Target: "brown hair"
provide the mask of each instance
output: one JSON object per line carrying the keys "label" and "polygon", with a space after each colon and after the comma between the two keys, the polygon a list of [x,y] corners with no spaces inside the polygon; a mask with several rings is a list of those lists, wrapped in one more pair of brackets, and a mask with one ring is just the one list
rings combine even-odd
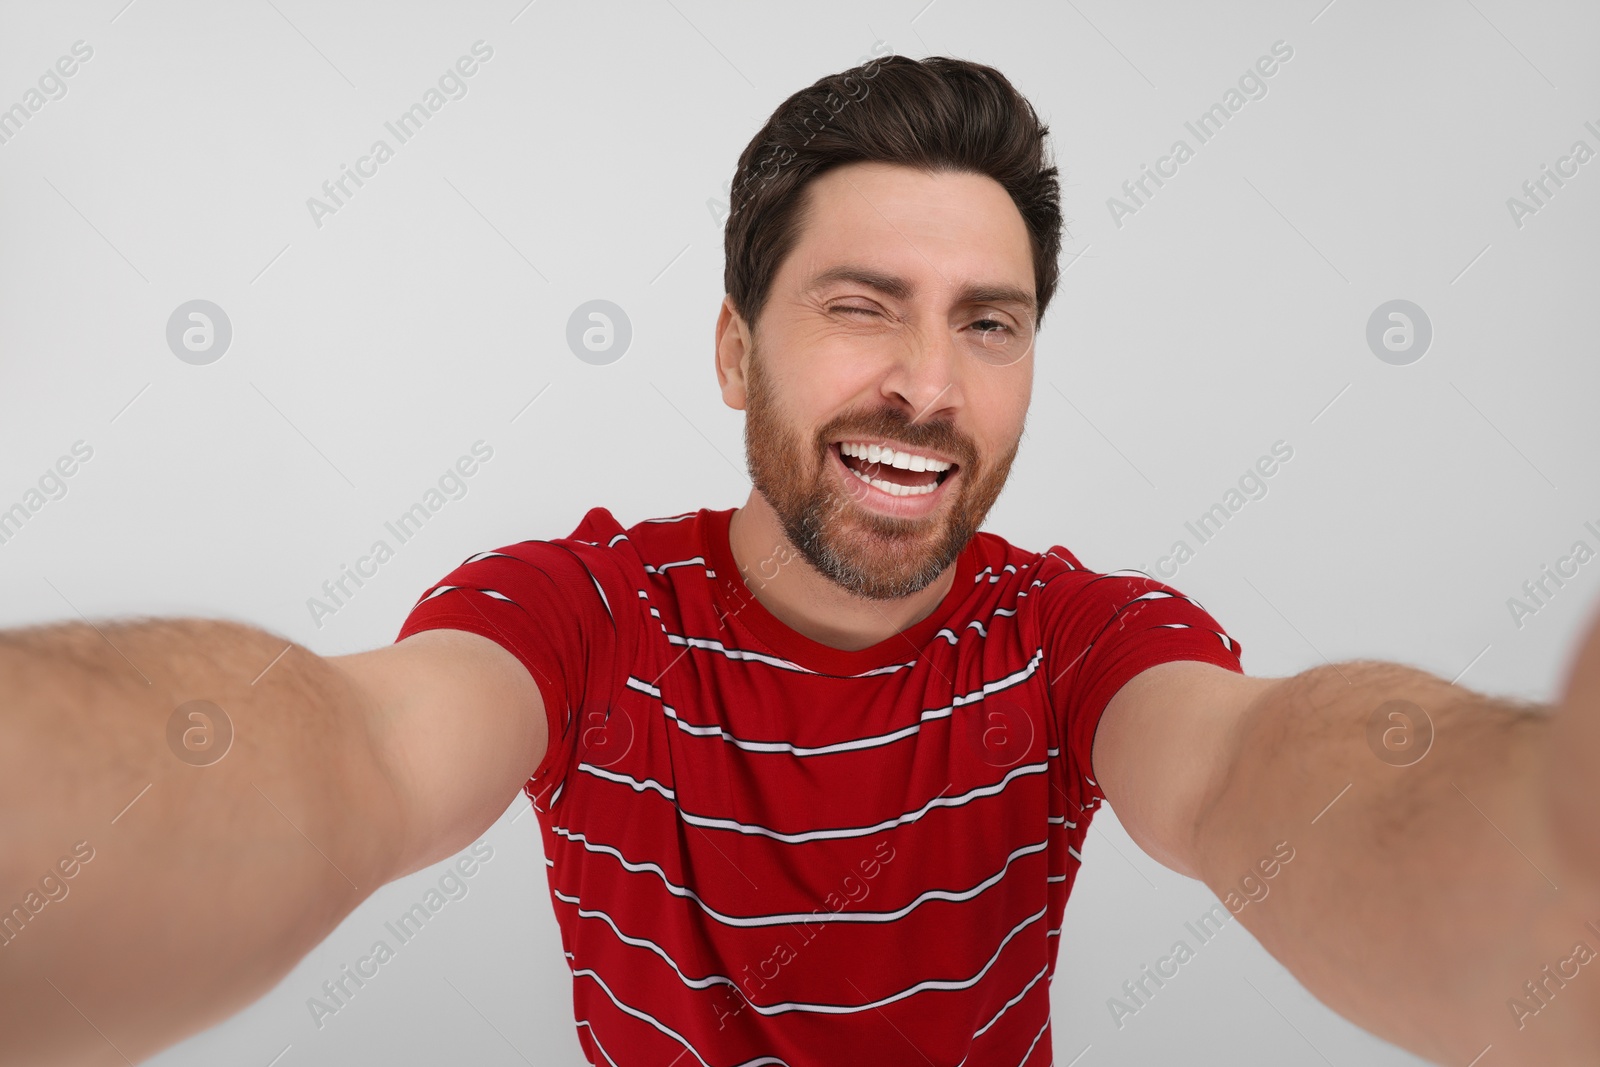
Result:
{"label": "brown hair", "polygon": [[725,234],[725,289],[742,318],[753,325],[762,310],[778,268],[796,242],[804,219],[805,191],[810,181],[835,166],[866,161],[897,163],[930,171],[963,171],[990,176],[1009,193],[1030,233],[1039,325],[1057,284],[1062,225],[1057,168],[1052,163],[1046,141],[1048,130],[1031,105],[999,71],[990,66],[948,57],[911,58],[890,54],[821,79],[782,102],[741,153],[731,186]]}

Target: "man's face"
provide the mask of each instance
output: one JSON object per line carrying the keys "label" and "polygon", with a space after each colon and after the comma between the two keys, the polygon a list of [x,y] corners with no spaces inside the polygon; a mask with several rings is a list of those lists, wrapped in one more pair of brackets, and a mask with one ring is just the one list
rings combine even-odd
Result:
{"label": "man's face", "polygon": [[[937,580],[981,525],[1005,483],[1020,440],[1033,383],[1033,266],[1026,227],[1005,190],[990,178],[968,173],[926,173],[892,164],[859,163],[833,169],[811,183],[798,244],[780,267],[745,356],[746,389],[725,394],[735,406],[746,406],[746,451],[754,486],[776,513],[788,538],[814,567],[851,593],[873,599],[904,598]],[[883,455],[876,445],[913,456]]]}

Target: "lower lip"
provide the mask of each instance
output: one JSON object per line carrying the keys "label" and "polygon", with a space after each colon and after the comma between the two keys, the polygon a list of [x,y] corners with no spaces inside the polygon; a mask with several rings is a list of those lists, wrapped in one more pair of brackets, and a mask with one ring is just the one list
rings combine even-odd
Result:
{"label": "lower lip", "polygon": [[858,477],[844,461],[836,443],[828,450],[851,498],[875,512],[900,518],[919,518],[930,514],[937,508],[953,482],[961,473],[960,468],[951,471],[931,492],[918,495],[898,496],[879,489]]}

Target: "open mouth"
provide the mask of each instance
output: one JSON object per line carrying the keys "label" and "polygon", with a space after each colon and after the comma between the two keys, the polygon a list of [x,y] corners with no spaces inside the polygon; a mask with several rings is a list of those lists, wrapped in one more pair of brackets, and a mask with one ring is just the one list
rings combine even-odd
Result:
{"label": "open mouth", "polygon": [[943,483],[959,469],[959,464],[941,457],[911,450],[901,450],[879,442],[844,440],[830,446],[847,470],[858,479],[876,489],[896,497],[920,497],[934,494]]}

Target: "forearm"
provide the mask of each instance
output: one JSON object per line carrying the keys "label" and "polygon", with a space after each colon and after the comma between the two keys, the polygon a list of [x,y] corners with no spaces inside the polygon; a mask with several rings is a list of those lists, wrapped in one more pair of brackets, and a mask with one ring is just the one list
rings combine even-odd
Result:
{"label": "forearm", "polygon": [[[1594,1063],[1600,1051],[1600,963],[1558,975],[1579,942],[1600,953],[1600,890],[1561,867],[1541,786],[1548,764],[1552,709],[1483,697],[1425,673],[1390,664],[1359,662],[1319,668],[1270,688],[1238,723],[1233,774],[1202,810],[1197,837],[1206,883],[1235,909],[1242,923],[1322,1001],[1363,1027],[1436,1062],[1466,1065],[1491,1045],[1496,1065]],[[1398,699],[1425,711],[1434,735],[1426,754],[1397,752],[1383,743],[1382,730],[1402,726],[1384,716],[1369,734],[1373,711]],[[1266,881],[1258,864],[1282,841],[1295,849],[1295,858]],[[1253,902],[1239,889],[1246,874],[1268,894]],[[1425,721],[1414,709],[1409,710],[1416,730]],[[1533,1010],[1514,1012],[1514,998]]]}
{"label": "forearm", "polygon": [[[131,624],[76,625],[0,633],[0,947],[0,1063],[122,1063],[139,1059],[233,1012],[266,991],[386,877],[394,840],[386,780],[368,742],[359,692],[330,664],[285,640],[241,625],[197,620],[160,620]],[[175,709],[198,698],[221,708],[234,735],[224,754],[216,745],[224,724],[186,717],[169,730]]]}

